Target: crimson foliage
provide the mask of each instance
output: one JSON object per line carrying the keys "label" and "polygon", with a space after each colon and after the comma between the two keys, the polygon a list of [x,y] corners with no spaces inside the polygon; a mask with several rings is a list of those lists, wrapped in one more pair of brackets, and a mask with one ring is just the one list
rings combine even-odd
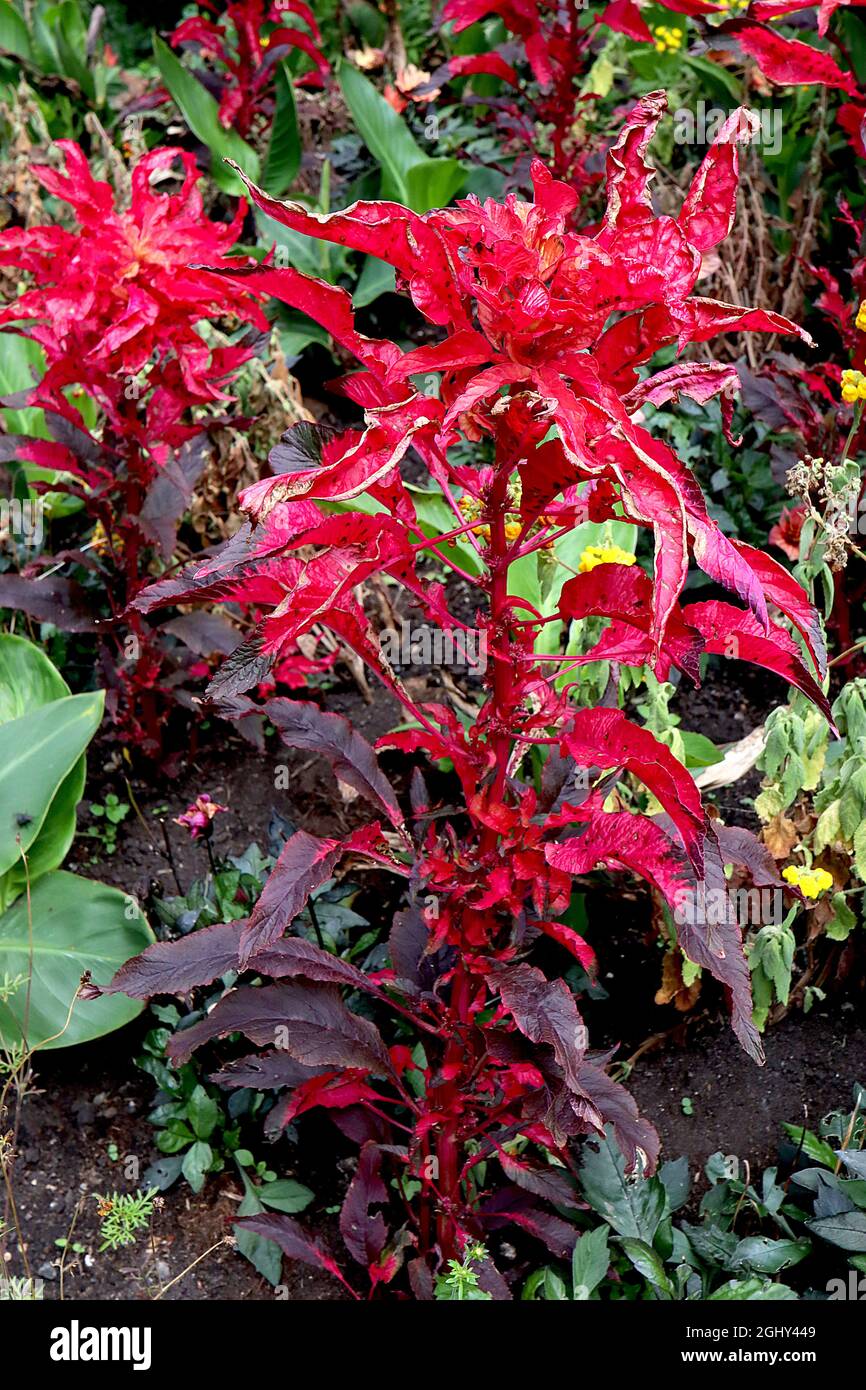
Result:
{"label": "crimson foliage", "polygon": [[[248,135],[258,116],[269,113],[273,105],[273,83],[279,64],[294,51],[302,52],[314,66],[295,81],[300,85],[322,87],[329,76],[329,65],[320,52],[321,36],[313,11],[302,0],[229,0],[224,10],[215,20],[199,14],[186,19],[171,34],[171,46],[197,49],[202,58],[217,68],[219,87],[219,118],[224,127],[234,129],[244,136]],[[205,0],[202,7],[216,12],[216,6]],[[300,19],[305,28],[296,27],[295,19]]]}
{"label": "crimson foliage", "polygon": [[[70,208],[77,226],[54,222],[0,233],[0,266],[16,268],[32,277],[31,286],[0,312],[0,326],[32,339],[45,353],[45,371],[40,381],[9,404],[41,407],[48,438],[0,437],[0,458],[35,465],[34,489],[65,492],[78,499],[97,526],[86,549],[60,554],[60,562],[85,566],[94,575],[90,596],[65,577],[3,575],[0,579],[0,605],[18,608],[69,631],[96,632],[105,607],[88,601],[100,579],[111,619],[117,619],[145,581],[154,549],[170,560],[179,521],[208,459],[209,445],[202,424],[192,421],[193,409],[230,400],[226,385],[253,350],[242,343],[216,346],[203,335],[202,321],[211,317],[268,327],[254,294],[201,268],[202,264],[225,266],[247,208],[242,202],[232,223],[219,223],[205,216],[194,156],[176,148],[158,148],[140,159],[131,172],[128,207],[119,207],[111,184],[96,179],[80,146],[63,139],[64,172],[38,165],[33,170],[48,193]],[[132,656],[116,624],[103,625],[103,674],[110,687],[108,705],[131,738],[151,754],[160,748],[159,704],[154,691],[163,675],[164,656],[144,625],[134,619]],[[167,195],[152,185],[179,163],[184,174],[179,190]]]}
{"label": "crimson foliage", "polygon": [[[674,905],[700,885],[723,888],[725,863],[759,864],[758,846],[708,820],[691,777],[664,746],[615,707],[579,708],[558,677],[564,658],[535,654],[544,619],[509,589],[509,568],[587,519],[621,518],[653,535],[654,572],[608,562],[566,584],[557,619],[602,614],[610,623],[590,656],[697,676],[700,654],[720,651],[764,664],[827,705],[795,636],[767,612],[771,604],[802,637],[821,678],[825,661],[818,621],[798,583],[772,559],[721,535],[688,468],[640,423],[644,403],[720,394],[729,418],[735,374],[730,366],[692,362],[641,375],[659,347],[695,343],[741,328],[796,334],[780,316],[695,296],[702,259],[729,231],[737,195],[737,143],[749,124],[738,112],[706,157],[677,217],[654,215],[646,150],[665,103],[657,92],[638,104],[607,156],[607,216],[592,236],[567,230],[576,194],[534,163],[535,201],[466,202],[422,217],[394,203],[362,203],[322,218],[251,189],[252,200],[285,226],[383,258],[442,340],[409,352],[358,332],[345,292],[290,270],[263,269],[237,277],[316,317],[364,366],[341,386],[365,411],[365,428],[327,437],[297,425],[272,454],[273,474],[242,495],[248,526],[207,560],[158,582],[135,601],[141,613],[169,604],[242,598],[265,612],[258,630],[216,675],[210,697],[242,714],[253,706],[246,694],[287,646],[317,623],[329,626],[377,673],[411,718],[383,744],[452,763],[465,799],[456,822],[436,812],[418,772],[405,809],[369,746],[344,718],[290,699],[264,705],[286,745],[325,754],[339,777],[372,805],[378,819],[343,842],[295,833],[249,919],[155,946],[122,970],[111,987],[139,997],[186,990],[237,969],[249,977],[170,1045],[177,1061],[208,1040],[238,1032],[265,1051],[228,1064],[222,1083],[280,1090],[271,1121],[274,1131],[313,1107],[325,1107],[363,1148],[340,1218],[346,1249],[375,1285],[396,1279],[405,1259],[416,1296],[428,1297],[436,1264],[461,1252],[464,1243],[514,1223],[563,1256],[574,1243],[573,1140],[611,1125],[630,1169],[654,1167],[660,1141],[588,1042],[572,989],[532,961],[541,937],[591,971],[592,949],[564,921],[574,878],[601,866],[641,874]],[[384,659],[356,593],[363,578],[378,573],[403,586],[429,621],[467,632],[426,565],[432,548],[461,574],[446,542],[459,536],[476,550],[478,623],[489,654],[481,709],[466,726],[445,705],[415,702]],[[348,851],[385,865],[406,879],[406,900],[390,931],[390,968],[369,974],[288,932],[310,896]],[[737,1038],[760,1061],[739,927],[707,924],[696,912],[678,927],[683,952],[724,984]],[[411,447],[455,512],[452,531],[426,538],[399,468]],[[266,1216],[247,1223],[299,1259],[330,1260],[287,1216]],[[626,772],[644,784],[664,810],[657,817],[603,809],[612,785]],[[679,606],[690,558],[747,606],[715,601]],[[508,1297],[502,1278],[489,1262],[481,1280],[496,1296]],[[362,494],[380,505],[376,516],[352,506]]]}

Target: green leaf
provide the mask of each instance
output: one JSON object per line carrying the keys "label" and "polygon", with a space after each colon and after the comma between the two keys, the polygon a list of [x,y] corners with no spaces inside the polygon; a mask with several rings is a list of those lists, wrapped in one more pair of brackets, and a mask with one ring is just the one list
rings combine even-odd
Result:
{"label": "green leaf", "polygon": [[90,102],[94,104],[96,97],[94,75],[84,56],[87,52],[87,28],[76,0],[63,0],[54,10],[53,35],[62,74],[76,82]]}
{"label": "green leaf", "polygon": [[837,891],[832,898],[832,905],[835,916],[826,924],[825,931],[829,939],[837,941],[845,941],[857,922],[856,915],[848,905],[845,894]]}
{"label": "green leaf", "polygon": [[58,789],[75,767],[102,719],[104,692],[67,696],[0,725],[0,874],[7,872],[33,844],[45,820]]}
{"label": "green leaf", "polygon": [[259,159],[254,149],[233,130],[224,128],[219,120],[218,103],[191,72],[185,68],[177,57],[159,36],[154,33],[153,40],[154,54],[162,79],[192,132],[209,148],[212,158],[211,172],[214,179],[225,191],[235,194],[244,194],[245,190],[242,180],[222,162],[226,158],[232,158],[254,183],[259,180]]}
{"label": "green leaf", "polygon": [[844,1250],[859,1253],[866,1252],[866,1212],[860,1210],[837,1213],[833,1215],[815,1219],[806,1222],[808,1229],[830,1243]]}
{"label": "green leaf", "polygon": [[368,79],[354,67],[342,62],[339,69],[339,83],[345,100],[358,131],[374,158],[386,174],[399,198],[408,205],[408,192],[405,180],[408,169],[425,157],[405,123]]}
{"label": "green leaf", "polygon": [[108,984],[120,966],[154,942],[153,934],[133,899],[113,887],[58,870],[42,877],[32,890],[32,941],[26,899],[22,897],[0,919],[0,976],[27,977],[32,973],[29,993],[23,984],[0,1008],[0,1044],[9,1047],[20,1041],[26,1031],[29,1044],[55,1049],[99,1038],[137,1017],[144,1005],[119,994],[92,1000],[77,1000],[69,1014],[82,975],[88,971],[96,984]]}
{"label": "green leaf", "polygon": [[179,1125],[162,1131],[157,1135],[156,1144],[161,1153],[168,1155],[177,1155],[188,1148],[194,1140],[194,1136],[186,1125]]}
{"label": "green leaf", "polygon": [[206,1140],[210,1138],[219,1118],[219,1107],[216,1101],[210,1097],[202,1085],[197,1085],[187,1104],[187,1117],[197,1139]]}
{"label": "green leaf", "polygon": [[209,1144],[197,1140],[190,1148],[184,1156],[181,1170],[193,1191],[198,1194],[202,1189],[207,1174],[213,1161],[213,1153]]}
{"label": "green leaf", "polygon": [[371,303],[384,293],[395,291],[395,272],[393,267],[373,256],[367,255],[359,279],[352,297],[355,308],[361,308]]}
{"label": "green leaf", "polygon": [[[76,826],[76,807],[83,794],[87,769],[83,753],[56,791],[39,833],[29,849],[27,867],[20,858],[0,879],[0,911],[4,910],[26,887],[28,875],[31,885],[45,873],[61,864],[72,843]],[[69,687],[41,648],[23,638],[3,633],[0,637],[0,726],[28,712],[69,695]]]}
{"label": "green leaf", "polygon": [[666,1273],[661,1259],[648,1243],[637,1238],[621,1237],[619,1242],[632,1265],[648,1282],[670,1297],[674,1295],[673,1285]]}
{"label": "green leaf", "polygon": [[[2,332],[0,336],[0,395],[10,396],[34,386],[45,373],[45,359],[43,351],[37,343],[12,332]],[[12,434],[48,436],[44,423],[44,412],[37,408],[27,407],[0,412]],[[5,10],[8,0],[0,0]]]}
{"label": "green leaf", "polygon": [[806,1130],[801,1126],[785,1123],[782,1127],[794,1143],[810,1159],[832,1169],[836,1167],[836,1154],[830,1145],[816,1136],[813,1132]]}
{"label": "green leaf", "polygon": [[666,1211],[667,1203],[665,1190],[658,1178],[634,1179],[625,1177],[623,1158],[611,1135],[606,1132],[605,1138],[588,1143],[584,1148],[580,1172],[583,1194],[592,1207],[622,1236],[642,1240],[651,1245]]}
{"label": "green leaf", "polygon": [[708,1301],[797,1301],[799,1296],[794,1290],[784,1284],[774,1283],[755,1276],[749,1279],[730,1281],[709,1295]]}
{"label": "green leaf", "polygon": [[419,213],[447,204],[465,182],[466,172],[457,160],[449,159],[430,159],[416,142],[407,125],[368,79],[355,68],[344,62],[339,68],[339,82],[345,100],[359,133],[383,172],[383,183],[389,194]]}
{"label": "green leaf", "polygon": [[235,1224],[233,1231],[238,1250],[254,1267],[261,1276],[274,1288],[280,1283],[282,1267],[282,1253],[279,1246],[273,1241],[250,1232],[247,1228]]}
{"label": "green leaf", "polygon": [[765,1237],[754,1236],[740,1240],[731,1257],[731,1267],[745,1266],[762,1274],[774,1274],[799,1262],[809,1254],[812,1248],[811,1242],[807,1240],[775,1240]]}
{"label": "green leaf", "polygon": [[670,1212],[675,1212],[684,1205],[688,1198],[691,1182],[688,1157],[682,1155],[679,1159],[666,1161],[659,1170],[659,1178],[666,1192]]}
{"label": "green leaf", "polygon": [[574,1300],[586,1300],[605,1277],[610,1263],[610,1256],[608,1242],[609,1228],[602,1224],[580,1236],[575,1245],[572,1258],[572,1296]]}
{"label": "green leaf", "polygon": [[702,734],[690,731],[679,731],[685,755],[685,764],[687,768],[701,768],[711,766],[721,761],[723,756],[711,740]]}
{"label": "green leaf", "polygon": [[291,1214],[305,1210],[314,1199],[314,1193],[304,1185],[292,1179],[285,1179],[263,1184],[258,1190],[259,1199],[266,1206],[285,1213]]}
{"label": "green leaf", "polygon": [[[239,1252],[250,1261],[259,1273],[273,1286],[279,1285],[282,1269],[282,1253],[279,1246],[272,1240],[253,1234],[243,1226],[235,1225],[233,1231]],[[260,1214],[264,1209],[258,1195],[259,1191],[251,1182],[240,1166],[239,1171],[245,1190],[245,1195],[238,1208],[238,1217]]]}
{"label": "green leaf", "polygon": [[720,96],[727,94],[736,106],[740,104],[743,98],[741,86],[737,77],[719,64],[704,58],[685,53],[682,60],[685,66],[692,69],[709,87],[710,91],[717,91]]}
{"label": "green leaf", "polygon": [[0,0],[0,51],[28,60],[33,60],[32,48],[26,23],[9,0]]}
{"label": "green leaf", "polygon": [[421,160],[405,171],[405,181],[408,206],[418,213],[425,213],[433,209],[447,206],[465,184],[466,170],[457,160],[450,158],[429,158],[423,155]]}
{"label": "green leaf", "polygon": [[277,67],[275,75],[276,103],[270,139],[263,175],[263,189],[273,197],[280,197],[291,185],[298,173],[302,153],[293,86],[291,77],[284,62]]}

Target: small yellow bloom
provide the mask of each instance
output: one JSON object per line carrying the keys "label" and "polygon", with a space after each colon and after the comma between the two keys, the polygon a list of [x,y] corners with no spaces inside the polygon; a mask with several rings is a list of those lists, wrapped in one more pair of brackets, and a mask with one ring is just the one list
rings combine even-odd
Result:
{"label": "small yellow bloom", "polygon": [[866,299],[860,304],[856,318],[855,323],[856,328],[860,331],[866,332]]}
{"label": "small yellow bloom", "polygon": [[[859,400],[866,400],[866,376],[859,371],[851,369],[845,369],[842,374],[841,394],[844,402],[852,404]],[[858,327],[860,327],[860,316],[863,312],[864,306],[861,306],[858,316]]]}
{"label": "small yellow bloom", "polygon": [[653,33],[655,37],[655,47],[657,51],[664,52],[669,50],[676,51],[682,46],[683,38],[682,30],[665,25],[654,26]]}
{"label": "small yellow bloom", "polygon": [[805,898],[816,899],[825,891],[833,887],[833,879],[831,874],[824,868],[802,869],[792,865],[783,870],[782,876],[787,882],[800,889]]}
{"label": "small yellow bloom", "polygon": [[97,521],[90,539],[89,548],[96,554],[101,557],[107,554],[112,547],[115,551],[122,551],[124,547],[123,539],[116,533],[112,531],[110,540],[101,521]]}
{"label": "small yellow bloom", "polygon": [[608,546],[589,546],[581,554],[577,570],[581,573],[589,572],[599,565],[607,563],[620,564],[630,566],[634,564],[636,558],[634,554],[627,552],[615,545]]}
{"label": "small yellow bloom", "polygon": [[479,501],[468,494],[464,494],[458,500],[457,504],[460,511],[467,521],[472,521],[477,519],[482,515],[483,507]]}

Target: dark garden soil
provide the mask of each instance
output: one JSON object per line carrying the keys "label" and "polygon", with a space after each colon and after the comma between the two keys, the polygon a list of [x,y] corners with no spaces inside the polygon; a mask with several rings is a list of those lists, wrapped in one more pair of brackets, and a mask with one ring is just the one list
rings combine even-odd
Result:
{"label": "dark garden soil", "polygon": [[[201,1261],[163,1294],[168,1299],[270,1299],[275,1291],[225,1242],[242,1193],[231,1172],[212,1177],[197,1198],[183,1182],[167,1192],[151,1231],[128,1250],[100,1254],[95,1194],[138,1185],[124,1178],[123,1163],[137,1158],[141,1174],[157,1155],[148,1118],[155,1085],[132,1064],[149,1021],[146,1013],[137,1022],[97,1044],[38,1057],[35,1087],[23,1106],[15,1191],[32,1271],[46,1280],[46,1298],[59,1297],[61,1253],[55,1242],[65,1237],[85,1248],[65,1258],[64,1298],[151,1298],[201,1256]],[[807,1016],[797,1013],[768,1031],[766,1065],[759,1069],[744,1056],[725,1022],[723,1000],[709,986],[688,1017],[653,1002],[660,980],[661,951],[650,925],[650,899],[640,890],[612,893],[601,887],[588,898],[588,936],[598,953],[604,997],[587,1002],[584,1011],[594,1044],[620,1044],[617,1059],[635,1061],[627,1082],[642,1110],[658,1126],[668,1158],[687,1153],[695,1170],[716,1149],[748,1161],[754,1171],[774,1158],[783,1122],[817,1118],[849,1100],[854,1080],[866,1081],[866,1036],[862,987],[850,979]],[[185,890],[208,870],[205,849],[171,821],[204,790],[231,809],[215,821],[216,853],[240,852],[253,840],[266,845],[273,811],[318,834],[344,835],[365,817],[365,808],[344,800],[323,762],[269,742],[263,754],[240,742],[226,725],[214,724],[208,734],[212,742],[173,777],[126,776],[117,758],[98,769],[98,749],[90,753],[90,793],[96,801],[110,791],[136,806],[120,828],[116,855],[100,857],[98,840],[76,840],[78,869],[136,894],[144,905],[156,894]],[[352,1171],[351,1147],[326,1121],[308,1116],[299,1146],[258,1147],[283,1177],[296,1177],[317,1193],[314,1205],[299,1219],[338,1249],[333,1214]],[[730,682],[720,666],[701,691],[677,697],[683,728],[698,728],[720,743],[740,739],[761,721],[778,693],[759,677],[744,683],[742,666]],[[379,692],[366,704],[348,683],[327,693],[327,708],[348,714],[371,741],[398,721],[396,705]],[[282,1296],[295,1300],[340,1299],[337,1283],[302,1266],[285,1264]],[[726,820],[749,824],[757,780],[751,777],[714,796]],[[274,789],[280,766],[289,768],[288,791]],[[370,903],[382,910],[380,886],[371,877]],[[161,821],[172,845],[173,867],[166,858]],[[514,1272],[524,1273],[523,1251]],[[23,1273],[16,1254],[11,1269]]]}

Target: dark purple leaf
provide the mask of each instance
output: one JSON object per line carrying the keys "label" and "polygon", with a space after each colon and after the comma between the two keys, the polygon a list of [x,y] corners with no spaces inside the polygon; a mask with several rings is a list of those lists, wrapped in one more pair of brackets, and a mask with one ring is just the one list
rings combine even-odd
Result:
{"label": "dark purple leaf", "polygon": [[580,1089],[581,1063],[586,1047],[586,1031],[578,1012],[574,997],[563,980],[548,981],[541,970],[525,963],[503,969],[495,977],[503,1005],[513,1016],[521,1032],[534,1043],[550,1045],[571,1089]]}
{"label": "dark purple leaf", "polygon": [[202,1043],[238,1030],[259,1046],[274,1047],[310,1067],[352,1067],[365,1069],[380,1075],[391,1073],[390,1059],[381,1037],[372,1023],[350,1012],[334,986],[302,982],[293,982],[258,988],[243,988],[226,995],[202,1020],[174,1035],[169,1044],[169,1053],[175,1062],[185,1062]]}
{"label": "dark purple leaf", "polygon": [[170,559],[175,549],[178,524],[188,507],[196,484],[204,471],[212,447],[205,433],[185,442],[162,466],[148,489],[138,519],[143,533],[156,544],[165,559]]}
{"label": "dark purple leaf", "polygon": [[294,1088],[326,1069],[312,1068],[302,1065],[284,1052],[267,1051],[259,1054],[252,1054],[227,1063],[221,1070],[209,1076],[211,1081],[227,1089],[244,1088],[263,1090],[276,1090],[286,1087]]}
{"label": "dark purple leaf", "polygon": [[228,656],[239,646],[240,632],[219,614],[207,612],[195,612],[181,615],[163,624],[162,629],[182,642],[197,655],[207,657],[217,654]]}
{"label": "dark purple leaf", "polygon": [[253,909],[241,939],[240,952],[242,964],[283,935],[303,910],[313,890],[328,880],[341,857],[352,847],[351,842],[319,838],[299,829],[285,844],[258,900]]}
{"label": "dark purple leaf", "polygon": [[429,928],[419,908],[411,906],[394,914],[388,944],[391,963],[398,977],[416,986],[421,984],[420,965],[430,938]]}
{"label": "dark purple leaf", "polygon": [[349,962],[322,949],[317,945],[301,937],[290,937],[275,942],[256,953],[249,961],[250,968],[275,979],[279,978],[300,976],[316,982],[338,984],[373,993],[380,993],[364,973]]}
{"label": "dark purple leaf", "polygon": [[340,1213],[340,1230],[345,1244],[352,1257],[366,1269],[381,1258],[388,1236],[387,1224],[381,1212],[371,1213],[370,1208],[387,1200],[387,1189],[381,1177],[382,1156],[378,1144],[366,1143],[361,1150],[356,1173],[349,1187]]}
{"label": "dark purple leaf", "polygon": [[404,821],[394,790],[380,769],[374,750],[344,716],[324,712],[311,702],[295,701],[278,697],[265,702],[265,711],[279,731],[282,739],[288,746],[321,754],[329,761],[338,780],[350,786],[382,810],[395,827],[402,828]]}
{"label": "dark purple leaf", "polygon": [[574,1184],[565,1169],[525,1162],[501,1149],[497,1155],[504,1172],[511,1181],[524,1190],[557,1206],[576,1207],[578,1200]]}
{"label": "dark purple leaf", "polygon": [[286,1214],[273,1212],[241,1219],[236,1223],[238,1227],[276,1243],[287,1257],[320,1268],[333,1275],[357,1298],[336,1262],[324,1249],[310,1238],[299,1224]]}
{"label": "dark purple leaf", "polygon": [[266,679],[274,663],[275,654],[262,652],[263,635],[260,627],[237,646],[233,650],[206,688],[205,698],[215,706],[218,712],[222,711],[225,702],[229,702]]}
{"label": "dark purple leaf", "polygon": [[541,1241],[557,1258],[566,1259],[570,1258],[579,1232],[573,1225],[552,1213],[546,1211],[535,1204],[527,1193],[515,1187],[502,1189],[482,1204],[479,1215],[486,1228],[497,1231],[510,1224],[517,1225]]}
{"label": "dark purple leaf", "polygon": [[64,632],[83,633],[96,631],[98,624],[88,608],[84,591],[74,582],[56,575],[36,580],[8,572],[0,576],[0,607],[20,610],[40,622],[50,622]]}
{"label": "dark purple leaf", "polygon": [[[580,1090],[594,1108],[601,1123],[590,1122],[602,1134],[606,1123],[613,1125],[617,1143],[625,1159],[627,1171],[632,1171],[637,1167],[648,1173],[655,1171],[660,1147],[659,1137],[653,1126],[640,1116],[635,1100],[625,1088],[613,1079],[596,1063],[584,1060],[580,1070]],[[641,1164],[641,1153],[646,1161]]]}
{"label": "dark purple leaf", "polygon": [[133,998],[147,999],[160,994],[184,994],[196,986],[206,985],[238,967],[238,951],[243,921],[235,921],[203,928],[174,941],[156,942],[121,967],[103,993],[123,993]]}
{"label": "dark purple leaf", "polygon": [[302,421],[297,423],[282,435],[280,443],[271,450],[268,461],[274,474],[280,474],[310,470],[321,466],[324,445],[335,435],[333,430],[310,421]]}

